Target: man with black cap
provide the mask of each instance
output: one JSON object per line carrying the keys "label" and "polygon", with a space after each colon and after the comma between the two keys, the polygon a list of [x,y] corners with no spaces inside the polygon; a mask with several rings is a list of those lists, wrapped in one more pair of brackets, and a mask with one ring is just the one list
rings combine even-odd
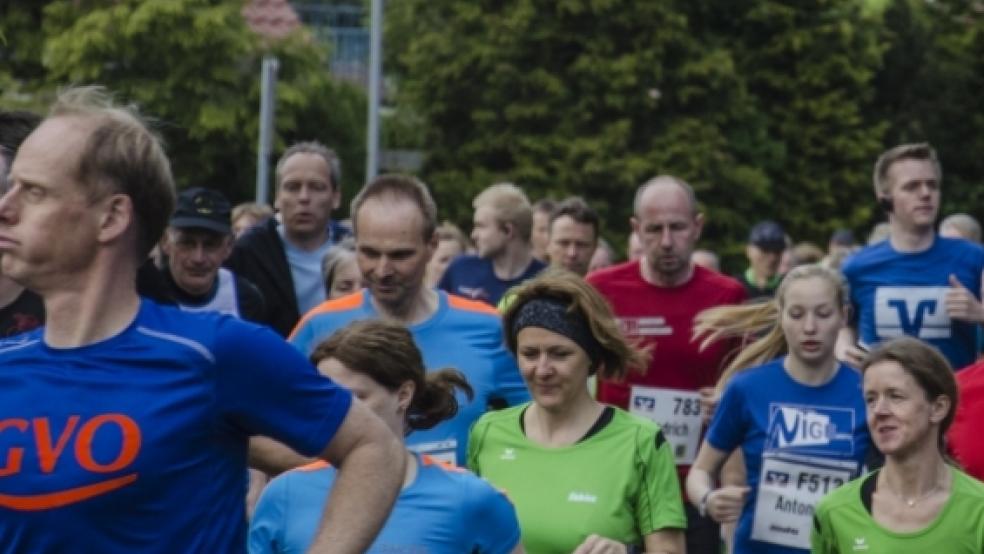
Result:
{"label": "man with black cap", "polygon": [[197,187],[183,191],[178,197],[177,206],[161,242],[161,250],[166,256],[164,276],[178,305],[186,311],[217,311],[264,324],[266,317],[266,306],[261,292],[251,282],[220,266],[231,252],[233,241],[231,230],[231,205],[219,191]]}
{"label": "man with black cap", "polygon": [[749,261],[749,267],[741,274],[734,276],[744,285],[749,301],[766,300],[772,298],[782,278],[779,272],[779,267],[783,252],[787,246],[787,241],[785,233],[780,225],[774,221],[766,220],[758,223],[751,230],[746,250],[746,255]]}

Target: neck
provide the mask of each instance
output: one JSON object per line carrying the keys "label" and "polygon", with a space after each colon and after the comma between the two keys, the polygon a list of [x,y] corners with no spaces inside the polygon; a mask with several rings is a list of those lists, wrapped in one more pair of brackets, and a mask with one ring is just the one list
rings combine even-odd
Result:
{"label": "neck", "polygon": [[502,280],[510,280],[518,278],[529,266],[533,259],[531,248],[524,243],[516,242],[510,242],[501,254],[492,258],[493,271],[498,278]]}
{"label": "neck", "polygon": [[674,287],[682,285],[688,282],[692,277],[695,270],[693,263],[689,263],[679,272],[672,274],[666,274],[655,271],[650,264],[647,256],[643,256],[639,261],[642,276],[644,280],[653,285],[661,287]]}
{"label": "neck", "polygon": [[784,368],[791,377],[796,381],[803,384],[811,386],[818,386],[829,382],[836,372],[838,367],[838,361],[833,355],[815,364],[809,364],[801,360],[790,355],[787,355],[783,364]]}
{"label": "neck", "polygon": [[568,405],[549,410],[542,407],[535,402],[528,407],[525,417],[525,424],[527,436],[536,442],[550,446],[565,446],[573,444],[582,438],[596,421],[604,409],[603,405],[591,398],[585,385],[584,395],[580,395]]}
{"label": "neck", "polygon": [[377,312],[385,319],[407,326],[419,323],[428,319],[437,311],[439,300],[439,295],[435,290],[421,286],[416,293],[409,295],[409,301],[396,305],[383,305],[373,296],[372,303]]}
{"label": "neck", "polygon": [[136,292],[136,268],[131,262],[105,265],[109,269],[102,271],[95,269],[84,275],[74,275],[65,280],[65,286],[47,289],[39,287],[38,291],[44,302],[46,317],[44,340],[50,346],[58,348],[72,348],[88,345],[114,336],[127,327],[134,319],[139,309],[140,299]]}
{"label": "neck", "polygon": [[890,455],[886,457],[885,465],[881,471],[881,482],[888,486],[891,491],[905,499],[918,499],[941,487],[945,490],[949,483],[950,475],[947,465],[940,455],[935,441],[927,442],[919,450],[903,455]]}
{"label": "neck", "polygon": [[0,274],[0,308],[5,307],[11,304],[21,295],[25,288],[6,276]]}
{"label": "neck", "polygon": [[753,284],[760,288],[765,287],[773,277],[772,275],[768,275],[761,273],[753,267],[751,272],[754,280]]}
{"label": "neck", "polygon": [[323,245],[329,240],[329,227],[327,224],[321,232],[312,234],[300,234],[292,233],[286,229],[284,235],[287,241],[296,248],[308,252],[315,251]]}
{"label": "neck", "polygon": [[901,252],[920,252],[926,250],[931,247],[935,238],[935,232],[932,227],[922,228],[906,228],[893,219],[891,222],[891,228],[890,241],[894,250]]}
{"label": "neck", "polygon": [[416,478],[418,471],[418,466],[416,457],[411,452],[404,450],[406,461],[405,473],[403,483],[401,490],[405,489],[411,485]]}

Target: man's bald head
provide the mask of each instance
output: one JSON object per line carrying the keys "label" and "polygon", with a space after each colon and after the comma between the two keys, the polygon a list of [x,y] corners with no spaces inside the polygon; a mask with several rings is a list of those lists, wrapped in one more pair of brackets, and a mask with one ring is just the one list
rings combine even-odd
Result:
{"label": "man's bald head", "polygon": [[650,179],[644,183],[637,189],[634,201],[634,213],[636,217],[639,217],[645,204],[649,202],[653,198],[665,192],[667,188],[677,188],[684,194],[691,209],[691,214],[695,216],[698,212],[696,196],[692,187],[686,182],[679,178],[669,175],[660,175]]}

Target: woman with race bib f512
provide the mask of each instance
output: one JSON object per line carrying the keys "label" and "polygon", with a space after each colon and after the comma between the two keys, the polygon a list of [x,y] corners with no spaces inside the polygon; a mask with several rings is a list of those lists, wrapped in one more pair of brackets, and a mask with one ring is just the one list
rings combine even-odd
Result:
{"label": "woman with race bib f512", "polygon": [[817,509],[812,542],[814,554],[880,553],[905,554],[979,554],[984,552],[984,484],[951,465],[945,454],[943,437],[953,420],[957,402],[957,385],[948,362],[935,348],[913,338],[905,337],[882,343],[868,355],[862,366],[864,396],[874,444],[886,459],[882,468],[850,483],[823,499]]}
{"label": "woman with race bib f512", "polygon": [[[817,265],[796,267],[786,275],[773,300],[763,304],[714,308],[699,315],[696,332],[711,340],[727,336],[761,335],[736,358],[722,378],[728,381],[686,483],[689,501],[721,523],[739,522],[734,537],[735,554],[789,554],[809,552],[814,509],[824,495],[858,476],[870,445],[859,373],[836,360],[834,350],[837,334],[847,319],[847,297],[843,280],[837,273]],[[740,447],[747,470],[747,486],[714,486],[722,465],[732,452]]]}

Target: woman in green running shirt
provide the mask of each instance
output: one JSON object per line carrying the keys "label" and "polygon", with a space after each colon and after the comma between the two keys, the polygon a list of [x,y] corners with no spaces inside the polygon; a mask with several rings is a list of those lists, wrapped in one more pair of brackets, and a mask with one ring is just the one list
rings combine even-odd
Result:
{"label": "woman in green running shirt", "polygon": [[521,373],[533,399],[531,403],[487,413],[474,426],[470,435],[468,461],[472,470],[506,492],[515,505],[520,524],[523,545],[530,554],[620,554],[632,552],[683,554],[685,520],[671,447],[656,424],[610,406],[601,404],[591,397],[586,382],[595,373],[610,379],[625,375],[629,367],[646,367],[646,356],[625,341],[605,300],[584,280],[570,272],[555,270],[546,272],[514,289],[513,301],[503,316],[507,345],[516,356]]}
{"label": "woman in green running shirt", "polygon": [[863,365],[863,387],[868,423],[875,445],[885,456],[885,467],[844,485],[825,497],[817,507],[812,538],[813,554],[882,553],[904,554],[911,553],[981,554],[984,550],[984,484],[970,477],[949,463],[944,452],[944,436],[953,419],[957,401],[957,388],[950,365],[938,351],[916,339],[906,337],[882,343],[869,355]]}

